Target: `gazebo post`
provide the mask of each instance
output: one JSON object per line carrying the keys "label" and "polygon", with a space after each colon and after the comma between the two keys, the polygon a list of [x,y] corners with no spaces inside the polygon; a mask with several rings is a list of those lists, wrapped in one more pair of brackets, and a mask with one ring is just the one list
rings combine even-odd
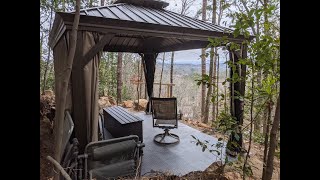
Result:
{"label": "gazebo post", "polygon": [[[230,67],[230,76],[231,80],[233,76],[233,72],[239,75],[240,79],[239,81],[230,83],[230,112],[233,117],[236,117],[237,125],[235,129],[239,137],[240,138],[235,138],[235,133],[232,133],[228,142],[227,148],[229,152],[233,152],[240,153],[242,148],[243,142],[241,126],[243,125],[244,99],[245,91],[246,64],[238,64],[239,58],[243,58],[241,59],[247,58],[247,45],[241,45],[241,49],[239,53],[239,51],[230,50],[229,48],[230,59],[235,67],[231,66]],[[235,145],[234,144],[230,142],[235,142],[238,146],[239,147],[233,146]],[[240,98],[236,98],[234,97],[238,95],[237,94],[241,96]]]}
{"label": "gazebo post", "polygon": [[139,55],[141,56],[144,68],[145,77],[147,90],[148,98],[148,102],[146,110],[146,113],[151,113],[151,109],[152,109],[151,105],[150,100],[153,94],[153,90],[154,76],[156,65],[156,59],[158,55],[158,53],[140,53]]}

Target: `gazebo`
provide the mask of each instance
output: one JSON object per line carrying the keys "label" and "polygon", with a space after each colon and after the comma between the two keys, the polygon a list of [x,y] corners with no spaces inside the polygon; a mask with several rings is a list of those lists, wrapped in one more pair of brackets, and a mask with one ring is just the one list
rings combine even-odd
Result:
{"label": "gazebo", "polygon": [[[114,4],[101,7],[97,7],[80,10],[80,19],[78,29],[76,50],[72,68],[71,77],[68,87],[66,110],[70,111],[74,124],[74,135],[79,140],[80,153],[89,142],[97,140],[98,118],[98,67],[102,51],[113,52],[125,52],[138,53],[142,58],[147,87],[147,93],[149,98],[152,96],[156,61],[157,55],[162,52],[166,52],[193,49],[204,48],[209,44],[208,37],[215,38],[220,38],[226,36],[229,41],[237,43],[241,45],[241,52],[236,52],[230,49],[230,58],[235,63],[241,58],[246,58],[247,54],[246,49],[246,45],[241,44],[245,38],[241,35],[235,38],[232,29],[227,28],[179,14],[163,9],[170,4],[165,2],[153,0],[117,0]],[[49,39],[50,46],[53,50],[55,75],[55,91],[56,97],[59,97],[62,78],[61,74],[67,67],[66,62],[69,50],[69,39],[75,12],[56,12],[54,22]],[[239,124],[242,124],[243,115],[243,103],[240,99],[234,98],[230,100],[231,108],[231,114],[235,116]],[[231,97],[238,91],[243,96],[245,92],[245,83],[244,78],[240,82],[230,83]],[[242,77],[246,76],[246,65],[240,65],[235,67],[235,71]]]}

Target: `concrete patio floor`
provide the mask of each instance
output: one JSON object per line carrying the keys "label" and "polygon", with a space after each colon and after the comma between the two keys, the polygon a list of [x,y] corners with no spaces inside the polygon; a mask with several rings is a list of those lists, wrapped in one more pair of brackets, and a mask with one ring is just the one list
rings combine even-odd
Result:
{"label": "concrete patio floor", "polygon": [[[215,144],[218,142],[217,139],[202,132],[198,130],[188,126],[178,121],[178,128],[176,129],[170,130],[170,132],[175,134],[180,137],[180,142],[176,144],[170,145],[159,145],[154,142],[153,139],[156,134],[163,133],[163,129],[157,128],[153,128],[152,123],[152,115],[147,115],[143,112],[135,112],[134,114],[139,117],[143,119],[143,142],[145,143],[144,154],[142,157],[141,175],[144,175],[150,172],[155,171],[168,172],[175,175],[182,176],[190,172],[195,171],[203,171],[207,168],[213,163],[220,160],[217,156],[211,153],[207,150],[203,152],[201,147],[196,145],[195,141],[191,135],[195,136],[197,138],[202,142],[209,141],[209,145]],[[210,147],[210,149],[217,149],[214,147]],[[221,152],[225,152],[224,150]]]}

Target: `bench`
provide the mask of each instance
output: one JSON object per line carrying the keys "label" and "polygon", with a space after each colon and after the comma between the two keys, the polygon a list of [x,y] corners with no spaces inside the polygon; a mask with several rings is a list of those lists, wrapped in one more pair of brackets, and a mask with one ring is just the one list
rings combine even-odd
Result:
{"label": "bench", "polygon": [[139,141],[143,142],[142,121],[144,121],[140,118],[132,114],[125,109],[119,106],[111,106],[113,107],[103,108],[104,124],[106,129],[110,132],[112,136],[116,138],[121,137],[132,135],[136,135],[139,137]]}

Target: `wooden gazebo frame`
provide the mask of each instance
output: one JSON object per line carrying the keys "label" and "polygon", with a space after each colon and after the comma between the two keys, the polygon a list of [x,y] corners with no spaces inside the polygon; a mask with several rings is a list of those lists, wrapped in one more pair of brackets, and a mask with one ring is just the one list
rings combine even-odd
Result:
{"label": "wooden gazebo frame", "polygon": [[[171,12],[163,9],[169,3],[162,2],[150,3],[150,1],[142,1],[118,0],[115,4],[111,5],[80,10],[80,19],[78,29],[76,51],[72,69],[69,86],[68,103],[71,105],[66,107],[71,113],[75,125],[74,132],[80,143],[80,154],[83,149],[92,139],[92,133],[96,133],[98,117],[97,110],[98,105],[97,100],[97,68],[101,51],[116,52],[124,52],[139,53],[142,59],[147,87],[148,98],[152,97],[154,78],[155,66],[158,53],[192,49],[205,48],[209,44],[208,37],[215,38],[227,37],[230,42],[238,43],[241,47],[241,52],[235,52],[230,50],[230,58],[235,63],[241,58],[247,58],[246,45],[241,44],[245,38],[241,35],[235,38],[233,35],[233,30],[220,26]],[[56,86],[56,96],[59,96],[59,84],[61,80],[60,74],[66,67],[66,58],[68,53],[69,41],[69,36],[74,18],[74,12],[56,12],[55,19],[49,38],[50,46],[53,50],[54,56],[54,63]],[[246,65],[236,66],[235,71],[242,77],[242,81],[234,83],[230,83],[231,97],[238,91],[242,97],[245,93],[245,87]],[[239,125],[241,125],[243,120],[243,101],[240,99],[231,99],[231,114],[236,117]],[[231,77],[233,70],[230,70]]]}

